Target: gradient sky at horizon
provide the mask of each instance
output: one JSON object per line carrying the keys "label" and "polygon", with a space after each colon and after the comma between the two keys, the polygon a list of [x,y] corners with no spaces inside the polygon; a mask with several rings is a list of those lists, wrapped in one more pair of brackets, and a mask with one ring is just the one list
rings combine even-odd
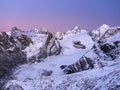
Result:
{"label": "gradient sky at horizon", "polygon": [[0,31],[7,31],[11,29],[12,27],[16,26],[21,29],[25,30],[29,30],[33,28],[37,28],[39,29],[42,27],[44,27],[51,31],[66,31],[73,28],[73,27],[77,25],[81,27],[82,28],[88,29],[90,30],[98,28],[99,26],[103,24],[107,24],[111,26],[120,26],[120,0],[0,0]]}

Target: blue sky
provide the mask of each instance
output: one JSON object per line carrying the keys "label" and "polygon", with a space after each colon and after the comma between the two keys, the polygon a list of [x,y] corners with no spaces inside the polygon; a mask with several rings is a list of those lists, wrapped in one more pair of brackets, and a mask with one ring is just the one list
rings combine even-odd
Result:
{"label": "blue sky", "polygon": [[77,25],[83,28],[91,30],[96,28],[103,24],[107,24],[111,26],[120,26],[120,5],[120,0],[0,0],[0,31],[5,31],[9,30],[14,26],[16,26],[24,30],[29,30],[32,28],[37,28],[46,27],[48,30],[53,31],[66,31],[72,28]]}

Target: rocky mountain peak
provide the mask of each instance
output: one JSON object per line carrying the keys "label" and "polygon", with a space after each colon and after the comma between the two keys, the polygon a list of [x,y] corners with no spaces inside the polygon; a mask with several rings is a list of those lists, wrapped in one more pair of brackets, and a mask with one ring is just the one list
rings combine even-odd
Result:
{"label": "rocky mountain peak", "polygon": [[73,30],[78,31],[80,31],[81,30],[80,26],[75,26]]}
{"label": "rocky mountain peak", "polygon": [[21,35],[22,34],[22,30],[17,28],[18,27],[13,27],[10,32],[11,32],[11,36],[13,36],[15,38]]}
{"label": "rocky mountain peak", "polygon": [[97,29],[105,29],[106,30],[110,28],[108,25],[104,24],[102,25]]}
{"label": "rocky mountain peak", "polygon": [[67,31],[66,34],[76,34],[81,32],[81,28],[78,26],[76,26],[72,29]]}

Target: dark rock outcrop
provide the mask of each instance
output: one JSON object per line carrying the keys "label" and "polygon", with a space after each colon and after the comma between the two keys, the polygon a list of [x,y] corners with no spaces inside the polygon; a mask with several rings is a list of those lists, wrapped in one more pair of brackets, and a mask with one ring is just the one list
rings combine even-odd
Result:
{"label": "dark rock outcrop", "polygon": [[41,75],[44,76],[49,76],[54,72],[52,71],[48,71],[43,69]]}
{"label": "dark rock outcrop", "polygon": [[113,46],[109,44],[103,44],[105,45],[101,45],[100,47],[103,52],[108,53],[112,50],[115,49],[115,46]]}
{"label": "dark rock outcrop", "polygon": [[30,38],[29,39],[27,35],[21,34],[21,35],[17,37],[17,39],[21,44],[23,50],[24,48],[25,50],[26,46],[30,46],[28,45],[33,42],[32,41]]}
{"label": "dark rock outcrop", "polygon": [[54,33],[48,33],[48,35],[47,39],[45,43],[45,48],[47,52],[47,56],[56,55],[60,54],[61,50],[61,47],[59,41],[56,40]]}
{"label": "dark rock outcrop", "polygon": [[87,47],[84,45],[79,41],[74,41],[73,44],[74,47],[78,49],[85,49]]}
{"label": "dark rock outcrop", "polygon": [[62,65],[61,68],[62,70],[63,68],[63,72],[66,74],[69,74],[81,71],[91,69],[95,68],[94,67],[95,62],[89,58],[85,56],[82,57],[82,58],[75,63],[67,66],[66,65]]}
{"label": "dark rock outcrop", "polygon": [[68,66],[66,65],[61,65],[60,68],[63,69]]}
{"label": "dark rock outcrop", "polygon": [[[19,65],[23,64],[27,62],[26,55],[22,50],[17,44],[19,43],[17,42],[16,41],[12,36],[10,36],[5,32],[1,32],[0,35],[0,78],[3,78],[7,76],[8,75],[12,74],[13,70]],[[0,82],[1,84],[1,80]]]}
{"label": "dark rock outcrop", "polygon": [[11,30],[11,35],[14,39],[15,38],[21,35],[22,33],[22,31],[16,27],[13,27]]}
{"label": "dark rock outcrop", "polygon": [[36,58],[36,61],[39,62],[46,58],[47,56],[58,55],[59,55],[61,51],[61,47],[59,42],[60,41],[56,40],[54,33],[51,33],[49,32],[46,40],[43,46],[39,49],[41,51],[36,55],[37,56],[33,58]]}
{"label": "dark rock outcrop", "polygon": [[[1,32],[0,35],[0,46],[4,48],[5,49],[7,49],[11,47],[12,45],[10,42],[10,37],[5,33],[7,32]],[[14,43],[14,40],[13,41]]]}

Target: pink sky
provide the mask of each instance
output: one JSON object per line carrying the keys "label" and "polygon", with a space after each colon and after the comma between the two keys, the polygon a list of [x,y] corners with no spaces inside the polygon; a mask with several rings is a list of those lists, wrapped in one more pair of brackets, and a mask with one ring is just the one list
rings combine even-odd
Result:
{"label": "pink sky", "polygon": [[61,31],[63,32],[73,28],[76,26],[79,26],[86,29],[91,30],[98,28],[99,26],[103,24],[107,24],[110,26],[119,26],[120,24],[120,0],[0,0],[0,31],[7,31],[11,30],[11,28],[15,26],[23,30],[30,30],[34,28],[38,28],[39,29],[43,27],[44,27],[50,31]]}

